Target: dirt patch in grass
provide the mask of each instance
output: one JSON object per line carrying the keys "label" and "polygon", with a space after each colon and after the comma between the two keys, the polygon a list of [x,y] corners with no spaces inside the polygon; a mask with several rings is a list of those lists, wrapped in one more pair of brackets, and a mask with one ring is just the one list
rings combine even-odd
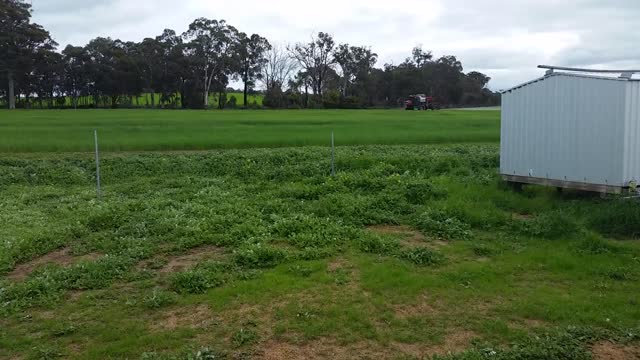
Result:
{"label": "dirt patch in grass", "polygon": [[389,359],[394,358],[393,350],[371,342],[361,342],[345,345],[341,345],[334,340],[326,339],[320,339],[313,341],[306,342],[299,344],[293,344],[288,342],[272,340],[262,344],[258,347],[262,350],[255,354],[257,359],[270,360],[318,359],[332,359],[336,360],[359,359]]}
{"label": "dirt patch in grass", "polygon": [[74,256],[71,252],[70,248],[62,248],[22,264],[16,266],[13,271],[12,271],[6,275],[7,279],[15,281],[23,281],[32,273],[37,269],[46,265],[57,265],[65,267],[69,266],[81,261],[88,260],[94,260],[100,257],[102,254],[94,253],[78,256]]}
{"label": "dirt patch in grass", "polygon": [[213,313],[207,305],[199,305],[187,306],[169,309],[161,314],[158,318],[152,320],[150,326],[151,330],[159,331],[174,330],[180,328],[193,328],[191,329],[205,328],[211,325],[215,320]]}
{"label": "dirt patch in grass", "polygon": [[350,267],[349,263],[343,258],[340,257],[335,259],[328,263],[327,267],[327,271],[332,273],[337,271],[340,269],[345,269]]}
{"label": "dirt patch in grass", "polygon": [[524,322],[525,326],[529,328],[538,328],[546,326],[547,324],[545,321],[537,319],[525,319]]}
{"label": "dirt patch in grass", "polygon": [[420,358],[459,352],[466,350],[471,346],[471,342],[476,336],[473,332],[462,330],[455,332],[449,333],[445,338],[442,344],[435,345],[392,343],[388,345],[384,345],[373,342],[362,341],[350,344],[343,344],[331,339],[321,339],[295,344],[284,341],[271,340],[261,344],[256,348],[260,349],[255,358],[267,360],[319,359],[333,359],[337,360],[356,359],[395,359],[407,357]]}
{"label": "dirt patch in grass", "polygon": [[512,214],[512,219],[519,220],[531,220],[536,217],[535,216],[531,214],[513,213]]}
{"label": "dirt patch in grass", "polygon": [[367,227],[368,230],[378,234],[389,235],[398,237],[402,246],[406,248],[414,248],[427,246],[438,247],[448,246],[448,243],[442,240],[430,239],[426,237],[420,232],[406,225],[376,225]]}
{"label": "dirt patch in grass", "polygon": [[413,248],[423,246],[427,243],[424,235],[408,226],[400,225],[375,225],[367,228],[368,230],[379,234],[390,235],[398,237],[401,239],[401,242],[404,247]]}
{"label": "dirt patch in grass", "polygon": [[600,342],[593,345],[592,349],[591,349],[595,360],[619,360],[636,359],[640,359],[640,344],[631,344],[625,345],[621,344],[617,344],[610,342]]}
{"label": "dirt patch in grass", "polygon": [[224,249],[216,246],[205,246],[190,250],[187,254],[175,257],[169,259],[168,263],[160,270],[160,273],[170,273],[180,271],[191,268],[201,261],[213,259],[220,259],[224,253]]}
{"label": "dirt patch in grass", "polygon": [[213,246],[203,246],[201,247],[195,248],[182,255],[157,257],[143,262],[137,266],[137,270],[156,269],[161,274],[166,274],[190,269],[202,261],[220,259],[224,256],[224,248]]}
{"label": "dirt patch in grass", "polygon": [[431,315],[439,313],[439,311],[435,303],[429,299],[426,295],[421,295],[416,303],[406,304],[407,303],[393,305],[392,307],[395,317],[399,319],[406,319],[418,317],[423,317],[426,315]]}
{"label": "dirt patch in grass", "polygon": [[443,355],[462,352],[470,348],[472,344],[472,340],[477,337],[475,333],[467,330],[456,330],[458,331],[449,332],[444,338],[443,342],[440,344],[431,345],[417,344],[408,344],[395,342],[391,345],[401,353],[416,358],[429,358],[435,355]]}

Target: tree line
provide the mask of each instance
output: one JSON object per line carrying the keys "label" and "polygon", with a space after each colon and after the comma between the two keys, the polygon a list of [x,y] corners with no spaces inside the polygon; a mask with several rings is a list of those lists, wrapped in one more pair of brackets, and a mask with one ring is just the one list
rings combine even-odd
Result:
{"label": "tree line", "polygon": [[499,95],[485,88],[491,78],[479,72],[464,73],[462,63],[454,56],[434,57],[432,53],[417,46],[408,58],[398,65],[386,64],[381,68],[375,67],[379,57],[370,47],[336,43],[332,35],[322,32],[313,35],[309,41],[288,45],[273,45],[265,38],[257,34],[248,35],[223,20],[196,19],[183,34],[167,28],[158,36],[137,42],[123,41],[106,37],[97,37],[84,46],[67,45],[61,51],[47,30],[31,21],[31,5],[21,0],[3,0],[0,4],[0,72],[0,98],[5,106],[11,109],[18,107],[74,108],[85,107],[126,107],[139,106],[138,99],[143,93],[150,97],[150,103],[143,106],[170,108],[210,108],[210,94],[217,94],[217,107],[235,106],[235,99],[226,99],[230,83],[241,81],[245,107],[250,106],[247,94],[259,92],[264,94],[263,106],[271,108],[354,108],[399,106],[409,94],[422,93],[433,96],[442,104],[469,105],[494,105],[499,103]]}

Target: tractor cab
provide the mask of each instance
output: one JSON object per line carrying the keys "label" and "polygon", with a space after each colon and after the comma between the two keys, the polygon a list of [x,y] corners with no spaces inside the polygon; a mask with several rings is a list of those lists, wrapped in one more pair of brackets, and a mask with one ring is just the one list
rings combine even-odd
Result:
{"label": "tractor cab", "polygon": [[416,95],[410,95],[405,102],[405,106],[406,110],[426,110],[428,109],[435,110],[439,109],[439,107],[432,96],[427,96],[424,94],[418,94]]}

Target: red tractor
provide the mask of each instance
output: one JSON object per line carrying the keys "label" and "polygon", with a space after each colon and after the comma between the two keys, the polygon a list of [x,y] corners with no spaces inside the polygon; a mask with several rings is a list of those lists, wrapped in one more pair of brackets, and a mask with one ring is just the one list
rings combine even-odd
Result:
{"label": "red tractor", "polygon": [[410,95],[405,102],[405,110],[439,110],[440,108],[439,104],[434,101],[434,97],[430,96],[426,96],[425,94],[419,94],[415,95]]}

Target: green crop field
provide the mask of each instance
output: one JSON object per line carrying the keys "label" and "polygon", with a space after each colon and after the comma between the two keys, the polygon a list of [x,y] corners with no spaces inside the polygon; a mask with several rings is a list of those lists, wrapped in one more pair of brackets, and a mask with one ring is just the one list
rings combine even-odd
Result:
{"label": "green crop field", "polygon": [[330,133],[334,131],[337,144],[344,145],[367,144],[408,144],[480,142],[497,142],[499,138],[499,111],[465,111],[411,112],[396,110],[297,110],[259,111],[176,111],[154,110],[73,110],[65,111],[35,110],[10,112],[0,110],[0,152],[30,152],[63,151],[85,152],[93,150],[93,129],[99,130],[101,148],[105,150],[117,151],[138,150],[199,150],[221,148],[238,148],[324,145],[330,142]]}
{"label": "green crop field", "polygon": [[[385,111],[262,111],[204,112],[124,111],[46,111],[0,112],[0,359],[445,359],[449,360],[530,359],[635,359],[640,352],[640,202],[533,186],[514,193],[498,179],[498,111],[423,112]],[[96,199],[92,129],[99,128],[102,147],[102,200]],[[331,177],[329,134],[336,132],[336,176]]]}

